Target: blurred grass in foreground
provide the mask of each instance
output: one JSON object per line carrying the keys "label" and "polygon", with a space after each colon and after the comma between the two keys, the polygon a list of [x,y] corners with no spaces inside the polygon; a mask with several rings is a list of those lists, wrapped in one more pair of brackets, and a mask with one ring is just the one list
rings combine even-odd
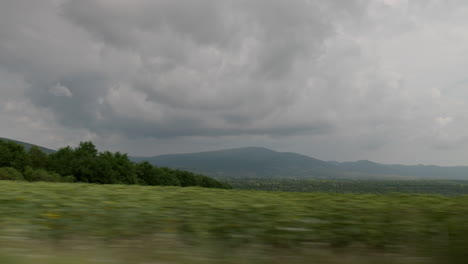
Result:
{"label": "blurred grass in foreground", "polygon": [[0,181],[0,263],[11,264],[50,263],[285,263],[427,263],[466,263],[468,258],[468,196],[448,197],[433,195],[391,194],[385,195],[269,192],[191,188],[49,183],[31,183]]}

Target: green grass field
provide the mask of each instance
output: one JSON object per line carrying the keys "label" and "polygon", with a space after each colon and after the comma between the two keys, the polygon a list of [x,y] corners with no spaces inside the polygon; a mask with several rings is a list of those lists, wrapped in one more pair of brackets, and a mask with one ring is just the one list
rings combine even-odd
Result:
{"label": "green grass field", "polygon": [[181,263],[377,263],[465,263],[468,258],[468,196],[448,197],[435,195],[393,194],[381,195],[271,192],[193,188],[53,183],[35,183],[0,181],[0,263]]}

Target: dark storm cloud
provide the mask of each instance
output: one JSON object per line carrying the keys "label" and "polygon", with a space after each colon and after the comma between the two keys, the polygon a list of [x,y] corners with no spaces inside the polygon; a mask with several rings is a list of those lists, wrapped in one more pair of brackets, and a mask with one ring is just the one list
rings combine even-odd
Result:
{"label": "dark storm cloud", "polygon": [[20,0],[15,4],[7,4],[8,9],[30,16],[25,20],[17,16],[7,17],[1,32],[14,44],[19,41],[23,44],[1,50],[2,65],[9,70],[23,74],[31,86],[27,93],[33,103],[52,109],[62,124],[72,127],[84,127],[94,132],[115,131],[134,137],[141,136],[170,137],[198,135],[215,136],[242,134],[257,134],[286,135],[298,133],[324,133],[334,126],[318,113],[313,113],[306,119],[290,121],[289,108],[295,103],[311,74],[306,68],[314,65],[318,57],[324,53],[324,42],[335,33],[334,22],[330,18],[330,10],[349,15],[351,8],[358,3],[350,0],[343,7],[335,2],[307,1],[215,1],[211,0],[181,1],[114,1],[98,0],[45,1],[28,10],[24,0]]}

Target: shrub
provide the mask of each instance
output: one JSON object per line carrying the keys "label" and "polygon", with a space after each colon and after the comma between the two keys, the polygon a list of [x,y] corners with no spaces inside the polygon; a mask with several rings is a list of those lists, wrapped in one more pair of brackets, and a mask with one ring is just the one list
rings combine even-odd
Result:
{"label": "shrub", "polygon": [[65,179],[58,174],[53,172],[49,172],[43,169],[39,169],[35,170],[29,167],[27,167],[24,174],[25,174],[25,179],[32,182],[40,181],[47,182],[61,182]]}
{"label": "shrub", "polygon": [[2,167],[4,168],[0,168],[0,180],[16,180],[20,181],[25,179],[24,178],[22,174],[17,170],[13,168],[9,167]]}

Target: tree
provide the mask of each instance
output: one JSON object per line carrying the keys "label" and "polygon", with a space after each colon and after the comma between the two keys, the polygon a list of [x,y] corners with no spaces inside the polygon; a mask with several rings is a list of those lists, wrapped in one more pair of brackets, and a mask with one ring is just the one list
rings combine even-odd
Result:
{"label": "tree", "polygon": [[95,146],[92,142],[88,141],[89,142],[80,142],[79,146],[73,150],[73,157],[71,165],[72,171],[72,175],[74,175],[78,181],[85,182],[94,182],[94,178],[95,180],[97,176],[96,173],[97,164],[96,166],[97,156],[98,152]]}
{"label": "tree", "polygon": [[155,167],[150,164],[149,162],[145,161],[140,163],[139,163],[135,165],[136,170],[136,174],[138,178],[139,183],[143,185],[160,185],[159,181],[155,180],[156,173],[154,173],[155,171]]}
{"label": "tree", "polygon": [[61,175],[74,175],[73,172],[74,172],[72,166],[74,158],[75,160],[75,155],[74,151],[71,147],[67,146],[69,147],[62,148],[57,151],[49,156],[49,164],[50,170],[54,171],[60,174]]}
{"label": "tree", "polygon": [[79,146],[76,148],[75,149],[76,154],[79,155],[87,155],[92,157],[96,157],[98,153],[98,151],[95,146],[91,141],[88,141],[84,142],[80,142]]}
{"label": "tree", "polygon": [[94,178],[90,179],[90,182],[104,184],[113,184],[118,183],[118,178],[119,178],[115,169],[116,163],[115,165],[113,154],[109,152],[103,152],[105,153],[100,153],[97,159],[96,160],[96,170],[94,174]]}
{"label": "tree", "polygon": [[[201,186],[206,187],[229,188],[229,186],[202,175],[196,175],[188,171],[176,170],[168,168],[159,168],[154,166],[147,162],[136,164],[130,161],[127,155],[119,152],[113,153],[108,151],[99,153],[95,146],[92,142],[81,142],[78,147],[74,148],[69,147],[61,148],[56,152],[49,155],[41,151],[39,147],[33,145],[27,153],[22,146],[13,142],[0,140],[0,167],[10,167],[13,169],[4,170],[3,178],[21,178],[23,172],[25,180],[32,181],[50,181],[83,182],[107,184],[136,184],[151,185],[174,186]],[[13,170],[19,171],[20,175],[15,174]]]}
{"label": "tree", "polygon": [[176,176],[179,180],[181,182],[181,186],[183,187],[194,186],[198,186],[197,181],[194,174],[190,172],[186,171],[178,170],[176,170],[174,171]]}
{"label": "tree", "polygon": [[140,163],[136,165],[136,173],[141,184],[145,185],[158,186],[180,186],[181,184],[178,178],[173,175],[170,170],[162,169],[163,168],[158,168],[150,164],[150,163],[146,161]]}
{"label": "tree", "polygon": [[56,153],[54,153],[49,156],[50,162],[50,170],[51,170],[61,175],[71,175],[75,177],[77,181],[82,182],[92,182],[96,177],[96,170],[97,150],[95,146],[92,142],[81,142],[79,146],[75,148],[67,147],[59,149]]}
{"label": "tree", "polygon": [[24,149],[24,147],[11,141],[0,140],[0,167],[11,167],[16,169],[22,172],[29,163],[28,156]]}
{"label": "tree", "polygon": [[40,148],[36,146],[32,146],[29,150],[28,153],[30,164],[33,169],[38,169],[40,168],[45,169],[49,167],[49,159],[47,154],[43,152]]}
{"label": "tree", "polygon": [[175,171],[169,168],[163,167],[156,167],[157,170],[159,174],[160,180],[162,184],[160,185],[169,186],[182,186],[181,182],[177,176],[175,175]]}
{"label": "tree", "polygon": [[121,154],[120,152],[112,153],[108,151],[99,154],[96,160],[96,164],[94,178],[92,178],[90,182],[109,184],[113,184],[117,183],[122,184],[134,184],[138,183],[135,165],[129,160],[126,154]]}
{"label": "tree", "polygon": [[138,183],[135,166],[134,163],[129,160],[127,154],[123,154],[119,152],[117,152],[113,154],[114,162],[115,165],[114,170],[117,172],[118,178],[119,183],[130,184],[134,184]]}

